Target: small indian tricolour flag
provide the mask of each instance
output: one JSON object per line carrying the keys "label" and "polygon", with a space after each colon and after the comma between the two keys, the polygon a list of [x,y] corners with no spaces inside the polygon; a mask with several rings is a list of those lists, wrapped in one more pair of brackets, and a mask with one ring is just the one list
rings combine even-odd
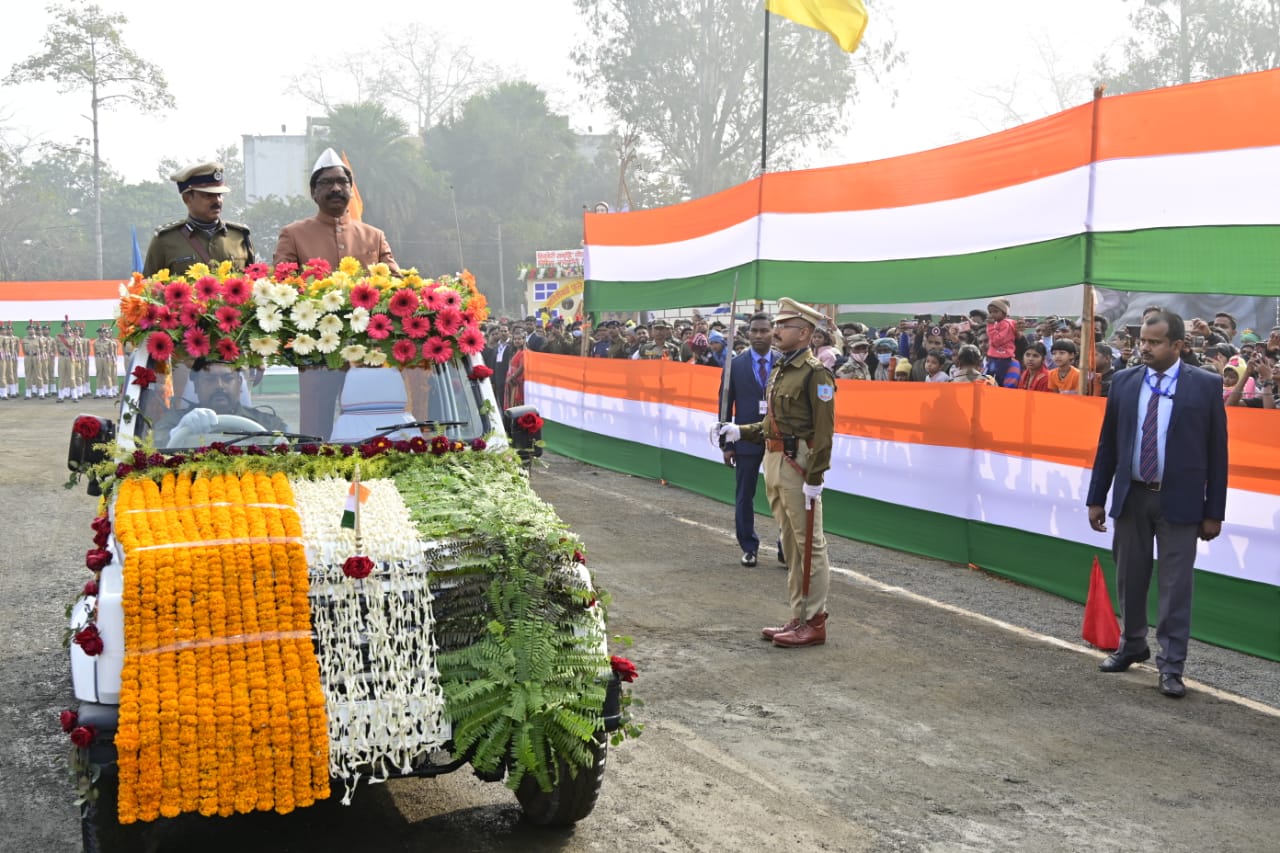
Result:
{"label": "small indian tricolour flag", "polygon": [[356,519],[359,506],[367,501],[371,493],[369,489],[361,484],[356,480],[350,486],[344,507],[341,523],[342,528],[356,529]]}

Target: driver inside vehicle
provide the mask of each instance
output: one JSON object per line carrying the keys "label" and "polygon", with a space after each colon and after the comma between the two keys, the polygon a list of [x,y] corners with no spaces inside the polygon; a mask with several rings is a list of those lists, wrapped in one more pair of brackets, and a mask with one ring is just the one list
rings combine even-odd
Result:
{"label": "driver inside vehicle", "polygon": [[241,405],[243,373],[229,364],[197,359],[190,373],[197,399],[194,405],[178,405],[160,418],[155,427],[156,447],[195,446],[208,443],[209,435],[256,431],[282,432],[287,429],[287,424],[269,408],[255,408]]}

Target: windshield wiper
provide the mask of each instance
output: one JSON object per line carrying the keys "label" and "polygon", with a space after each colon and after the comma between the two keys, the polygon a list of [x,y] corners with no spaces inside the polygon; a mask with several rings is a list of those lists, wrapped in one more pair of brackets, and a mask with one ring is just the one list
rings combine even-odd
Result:
{"label": "windshield wiper", "polygon": [[433,429],[446,427],[459,426],[466,426],[469,422],[457,421],[447,421],[421,420],[417,421],[387,425],[374,428],[376,429],[375,436],[383,433],[402,429],[423,428],[429,428]]}
{"label": "windshield wiper", "polygon": [[279,431],[261,430],[263,431],[227,431],[223,434],[238,436],[225,444],[232,445],[249,438],[260,437],[280,437],[288,439],[293,442],[309,442],[318,443],[322,441],[321,437],[311,435]]}

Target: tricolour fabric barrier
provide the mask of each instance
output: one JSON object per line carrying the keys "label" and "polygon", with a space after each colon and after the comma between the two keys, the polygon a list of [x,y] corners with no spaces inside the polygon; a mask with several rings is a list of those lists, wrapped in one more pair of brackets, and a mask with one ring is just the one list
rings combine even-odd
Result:
{"label": "tricolour fabric barrier", "polygon": [[663,209],[585,216],[586,305],[589,311],[624,311],[714,304],[732,299],[736,276],[739,300],[794,298],[816,303],[937,302],[1089,284],[1126,291],[1280,295],[1280,195],[1269,189],[1280,185],[1280,74],[1279,70],[1106,98],[980,139],[886,160],[796,172],[772,173],[714,195]]}
{"label": "tricolour fabric barrier", "polygon": [[[1086,595],[1092,558],[1096,553],[1112,582],[1111,536],[1090,530],[1084,501],[1105,400],[966,385],[841,381],[837,381],[837,432],[824,500],[826,529],[831,533],[957,563],[971,564],[1081,602]],[[679,363],[577,358],[529,352],[526,356],[526,402],[537,406],[547,423],[543,433],[550,450],[613,470],[655,478],[732,504],[735,479],[710,437],[715,418],[720,371]],[[1199,545],[1193,631],[1199,639],[1280,661],[1280,459],[1274,452],[1275,414],[1264,410],[1229,409],[1230,459],[1228,515],[1220,538]],[[761,496],[756,509],[768,513]]]}

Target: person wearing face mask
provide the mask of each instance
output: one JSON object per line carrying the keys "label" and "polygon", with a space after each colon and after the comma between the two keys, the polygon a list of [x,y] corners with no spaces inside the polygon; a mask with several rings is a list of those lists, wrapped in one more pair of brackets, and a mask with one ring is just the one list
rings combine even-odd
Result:
{"label": "person wearing face mask", "polygon": [[313,258],[324,259],[336,270],[343,257],[353,257],[367,269],[376,263],[386,263],[394,274],[399,274],[399,269],[385,235],[381,230],[351,217],[348,211],[353,191],[353,175],[332,148],[327,148],[315,162],[310,179],[310,191],[319,211],[315,216],[291,223],[281,230],[273,259],[274,264],[289,262],[303,265]]}
{"label": "person wearing face mask", "polygon": [[870,345],[865,335],[859,334],[849,336],[849,358],[837,369],[835,376],[839,379],[871,380],[870,366],[868,360]]}
{"label": "person wearing face mask", "polygon": [[877,340],[873,346],[874,360],[871,365],[870,378],[879,381],[893,381],[896,367],[895,354],[897,350],[897,342],[891,338],[885,337]]}

